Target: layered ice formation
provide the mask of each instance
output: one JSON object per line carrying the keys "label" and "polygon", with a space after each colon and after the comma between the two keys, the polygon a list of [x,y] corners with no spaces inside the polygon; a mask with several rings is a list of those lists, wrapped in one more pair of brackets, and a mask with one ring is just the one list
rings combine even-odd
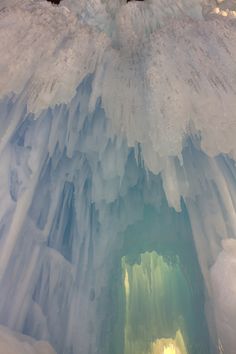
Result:
{"label": "layered ice formation", "polygon": [[[236,42],[235,1],[165,0],[126,1],[122,0],[62,0],[58,6],[43,0],[0,0],[0,324],[0,353],[24,353],[47,354],[55,351],[59,354],[161,354],[165,353],[198,354],[235,354],[236,304],[235,296],[236,180],[236,118]],[[171,286],[166,279],[180,280],[185,288],[186,309],[178,300],[183,295],[179,286]],[[169,318],[165,306],[171,308],[177,316]],[[137,314],[143,305],[143,322]],[[153,311],[154,315],[147,322],[147,314]],[[129,301],[127,287],[134,295]]]}

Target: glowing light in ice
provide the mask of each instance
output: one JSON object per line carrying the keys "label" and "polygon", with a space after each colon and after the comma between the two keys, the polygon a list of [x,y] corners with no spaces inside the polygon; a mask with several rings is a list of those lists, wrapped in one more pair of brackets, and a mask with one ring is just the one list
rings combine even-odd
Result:
{"label": "glowing light in ice", "polygon": [[168,338],[159,339],[152,344],[152,349],[150,353],[151,354],[188,354],[187,350],[185,346],[183,338],[181,332],[178,330],[174,339]]}
{"label": "glowing light in ice", "polygon": [[[158,354],[169,353],[178,354],[188,354],[181,331],[177,328],[175,338],[161,338],[153,342],[152,337],[158,338],[160,333],[162,333],[162,328],[168,328],[168,321],[176,322],[181,316],[181,314],[175,316],[180,310],[177,305],[178,291],[174,284],[178,281],[184,287],[182,276],[178,265],[174,266],[168,265],[156,252],[146,253],[140,255],[141,260],[139,264],[129,265],[123,257],[122,264],[124,275],[124,284],[126,300],[125,321],[125,354]],[[172,295],[177,300],[171,302]],[[169,307],[172,308],[172,313],[169,312]],[[167,317],[174,316],[173,319]],[[171,281],[173,286],[169,285]]]}

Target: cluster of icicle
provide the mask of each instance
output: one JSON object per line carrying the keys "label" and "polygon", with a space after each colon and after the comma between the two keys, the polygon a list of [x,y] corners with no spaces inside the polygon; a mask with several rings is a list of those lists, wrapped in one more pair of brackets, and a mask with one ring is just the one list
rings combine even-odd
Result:
{"label": "cluster of icicle", "polygon": [[[121,242],[119,236],[129,225],[142,218],[143,202],[153,205],[158,209],[161,203],[163,187],[169,206],[181,213],[181,200],[187,206],[199,261],[207,289],[209,322],[227,354],[234,354],[235,343],[236,291],[234,287],[236,256],[235,246],[236,230],[236,171],[234,159],[236,159],[236,100],[236,24],[232,16],[218,16],[214,2],[206,1],[203,8],[199,0],[148,0],[141,2],[86,0],[63,0],[59,7],[42,0],[7,0],[0,5],[0,190],[0,322],[15,330],[26,333],[38,339],[49,340],[59,353],[95,354],[98,346],[104,354],[109,350],[102,339],[101,332],[107,320],[104,309],[109,301],[109,292],[106,287],[114,264],[114,250],[119,249]],[[235,11],[229,6],[228,11]]]}

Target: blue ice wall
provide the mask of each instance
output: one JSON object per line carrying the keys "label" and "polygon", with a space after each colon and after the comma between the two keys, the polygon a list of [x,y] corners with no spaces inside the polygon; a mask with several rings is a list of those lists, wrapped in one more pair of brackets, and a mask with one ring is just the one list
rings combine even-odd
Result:
{"label": "blue ice wall", "polygon": [[[1,272],[0,317],[1,324],[38,339],[48,340],[59,353],[78,354],[110,353],[116,322],[122,321],[113,315],[117,297],[112,292],[115,267],[121,265],[121,257],[128,252],[135,252],[135,237],[133,251],[125,244],[127,228],[145,219],[146,205],[152,207],[158,221],[156,225],[151,223],[146,225],[147,234],[160,229],[153,237],[155,242],[145,246],[145,234],[140,242],[139,253],[156,249],[162,252],[164,238],[179,255],[185,249],[180,236],[187,233],[192,240],[192,233],[185,210],[178,213],[167,205],[168,183],[159,176],[155,176],[145,168],[140,147],[128,148],[125,139],[112,135],[109,129],[109,123],[98,99],[94,113],[89,113],[88,104],[93,76],[88,76],[77,89],[77,94],[69,105],[60,105],[45,111],[37,118],[26,113],[25,109],[16,112],[17,99],[13,97],[2,100],[1,106],[6,116],[6,131],[14,121],[14,116],[19,113],[18,122],[2,149],[0,162],[3,167],[1,171],[1,239],[0,266]],[[224,155],[211,160],[199,149],[199,138],[192,137],[187,140],[183,155],[183,165],[173,158],[178,183],[188,209],[203,276],[207,279],[208,262],[212,263],[217,251],[217,239],[220,235],[214,224],[205,226],[205,218],[222,218],[228,233],[232,233],[231,223],[226,222],[230,216],[226,209],[214,174],[217,168],[229,182],[232,198],[235,192],[234,184],[230,183],[235,173],[234,163]],[[186,185],[190,185],[188,195],[185,195]],[[122,349],[122,338],[119,345]]]}
{"label": "blue ice wall", "polygon": [[[58,353],[91,353],[100,352],[104,346],[102,333],[108,331],[110,316],[106,308],[110,305],[109,283],[116,250],[120,247],[122,240],[117,236],[130,222],[139,218],[142,210],[141,191],[133,191],[140,175],[134,155],[123,140],[107,133],[107,120],[98,100],[94,113],[88,113],[88,101],[91,90],[92,77],[88,76],[79,87],[76,95],[69,106],[61,105],[43,112],[37,119],[23,110],[9,139],[4,145],[1,155],[1,163],[5,165],[1,172],[2,181],[1,200],[3,204],[1,222],[1,276],[0,315],[1,323],[13,329],[36,338],[50,341]],[[6,131],[13,122],[16,104],[11,102],[16,98],[6,98],[1,103],[3,110],[8,109],[6,125]],[[138,202],[139,206],[131,207]]]}

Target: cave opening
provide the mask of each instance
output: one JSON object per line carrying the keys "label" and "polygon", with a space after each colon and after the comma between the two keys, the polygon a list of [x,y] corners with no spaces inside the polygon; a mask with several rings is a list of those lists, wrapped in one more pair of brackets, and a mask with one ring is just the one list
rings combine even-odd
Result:
{"label": "cave opening", "polygon": [[[157,207],[148,203],[143,206],[143,215],[141,219],[128,226],[121,237],[123,238],[123,245],[116,263],[111,277],[113,304],[111,314],[113,319],[110,352],[117,354],[121,352],[125,354],[146,354],[163,352],[163,348],[175,350],[176,353],[188,354],[211,353],[211,345],[207,325],[207,319],[205,315],[205,302],[204,285],[193,240],[191,227],[188,214],[183,201],[181,207],[183,212],[179,213],[169,207],[160,186],[160,192],[162,196],[162,204]],[[152,189],[158,189],[159,181],[156,175]],[[145,188],[143,184],[140,188]]]}

